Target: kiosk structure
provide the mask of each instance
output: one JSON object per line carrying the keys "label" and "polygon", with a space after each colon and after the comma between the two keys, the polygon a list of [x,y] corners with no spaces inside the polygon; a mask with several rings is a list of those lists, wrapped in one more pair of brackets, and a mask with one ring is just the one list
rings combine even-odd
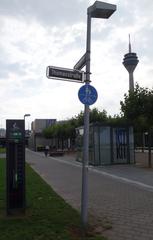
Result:
{"label": "kiosk structure", "polygon": [[[116,126],[104,125],[96,123],[97,124],[90,124],[89,137],[89,164],[92,165],[98,166],[102,165],[121,164],[130,164],[134,163],[134,144],[133,127],[129,126]],[[76,143],[77,151],[77,159],[75,160],[82,161],[82,147],[83,131],[83,127],[80,127],[76,129],[77,133]]]}

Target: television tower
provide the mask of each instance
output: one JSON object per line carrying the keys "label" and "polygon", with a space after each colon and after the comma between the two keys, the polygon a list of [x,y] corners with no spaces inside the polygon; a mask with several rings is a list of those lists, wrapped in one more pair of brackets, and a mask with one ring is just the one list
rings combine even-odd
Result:
{"label": "television tower", "polygon": [[133,73],[139,61],[137,56],[135,52],[134,54],[131,49],[130,33],[129,36],[129,53],[128,53],[124,55],[123,64],[125,68],[126,68],[129,73],[129,91],[134,91],[134,82]]}

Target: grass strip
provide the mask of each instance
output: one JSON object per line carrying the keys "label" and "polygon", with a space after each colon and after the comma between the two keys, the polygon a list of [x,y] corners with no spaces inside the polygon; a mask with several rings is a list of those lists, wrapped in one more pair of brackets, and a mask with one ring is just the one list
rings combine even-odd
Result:
{"label": "grass strip", "polygon": [[2,147],[0,147],[0,153],[6,153],[6,148]]}
{"label": "grass strip", "polygon": [[59,196],[52,190],[50,186],[43,181],[37,173],[36,174],[28,164],[26,167],[26,189],[27,207],[25,216],[19,217],[7,217],[5,214],[5,160],[0,158],[0,240],[79,240],[83,239],[90,240],[106,240],[101,236],[96,236],[92,233],[84,235],[82,235],[80,223],[80,217],[79,213],[68,204]]}

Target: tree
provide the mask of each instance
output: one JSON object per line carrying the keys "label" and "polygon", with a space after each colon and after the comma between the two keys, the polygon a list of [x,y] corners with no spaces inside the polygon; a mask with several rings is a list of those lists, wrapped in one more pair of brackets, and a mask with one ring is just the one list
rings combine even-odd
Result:
{"label": "tree", "polygon": [[135,129],[139,131],[141,130],[144,131],[153,126],[153,89],[143,88],[136,84],[136,88],[135,88],[134,92],[129,91],[129,93],[124,95],[124,101],[122,101],[120,102],[121,106],[121,110],[125,119],[130,123],[134,125]]}
{"label": "tree", "polygon": [[113,116],[108,116],[108,117],[107,121],[108,125],[117,125],[117,126],[126,124],[126,122],[125,118],[121,115],[116,114],[112,117]]}
{"label": "tree", "polygon": [[[45,129],[44,129],[43,133],[46,138],[53,138],[57,140],[57,142],[62,142],[62,147],[63,145],[64,140],[69,139],[70,139],[73,143],[76,136],[76,128],[83,125],[84,123],[84,113],[81,111],[78,115],[70,119],[63,123],[58,123],[49,127]],[[101,113],[97,108],[92,108],[94,109],[90,110],[90,122],[102,122],[102,123],[107,121],[107,113],[104,109]]]}
{"label": "tree", "polygon": [[107,118],[107,113],[104,109],[102,112],[97,109],[98,108],[93,108],[90,112],[90,123],[97,122],[101,122],[102,123],[107,121],[108,117]]}
{"label": "tree", "polygon": [[142,140],[141,142],[142,146],[142,150],[144,145],[143,139],[145,130],[148,134],[148,151],[149,149],[148,156],[148,166],[151,167],[151,144],[153,125],[153,89],[143,88],[141,87],[137,84],[135,89],[134,92],[129,91],[129,94],[125,94],[124,98],[124,102],[121,102],[121,110],[123,113],[124,117],[128,122],[133,124],[136,132],[139,133],[141,132]]}
{"label": "tree", "polygon": [[[100,111],[96,108],[94,108],[90,110],[90,114],[89,119],[90,117],[90,123],[97,122],[102,122],[100,123],[106,122],[108,118],[107,116],[107,112],[105,110],[101,111]],[[76,117],[75,115],[76,122],[76,126],[78,127],[83,125],[84,123],[84,114],[82,110]]]}

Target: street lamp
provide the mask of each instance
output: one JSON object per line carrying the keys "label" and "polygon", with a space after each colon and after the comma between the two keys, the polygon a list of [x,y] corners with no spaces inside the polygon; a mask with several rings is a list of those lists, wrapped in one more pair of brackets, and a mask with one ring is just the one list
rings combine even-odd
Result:
{"label": "street lamp", "polygon": [[[87,219],[88,193],[88,175],[89,145],[89,106],[85,104],[84,113],[84,128],[83,149],[83,157],[82,178],[82,191],[81,208],[81,212],[82,224],[83,224],[85,228],[87,224]],[[90,84],[90,61],[91,41],[91,18],[109,18],[116,10],[116,5],[98,1],[96,1],[92,6],[88,7],[87,12],[87,29],[86,50],[85,60],[86,70],[86,77],[85,84]]]}
{"label": "street lamp", "polygon": [[24,121],[26,116],[27,117],[32,116],[30,114],[26,114],[24,116]]}
{"label": "street lamp", "polygon": [[26,117],[30,117],[32,115],[30,114],[24,114],[24,126],[25,124],[25,119]]}

